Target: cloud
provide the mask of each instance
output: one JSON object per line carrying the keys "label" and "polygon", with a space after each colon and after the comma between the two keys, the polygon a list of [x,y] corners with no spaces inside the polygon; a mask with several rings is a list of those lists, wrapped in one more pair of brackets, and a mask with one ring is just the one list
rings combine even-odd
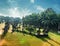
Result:
{"label": "cloud", "polygon": [[[6,10],[9,12],[5,13],[0,13],[0,16],[7,16],[16,18],[17,17],[21,18],[27,16],[25,15],[29,15],[33,13],[28,9],[27,8],[23,9],[20,9],[19,11],[19,7],[14,7],[16,8],[10,8]],[[7,13],[8,13],[8,14],[7,15]]]}
{"label": "cloud", "polygon": [[28,9],[24,8],[26,9],[24,9],[21,11],[20,12],[22,16],[22,17],[28,15],[32,14],[32,12]]}
{"label": "cloud", "polygon": [[8,9],[9,13],[10,16],[13,17],[20,17],[20,15],[17,7],[13,8]]}
{"label": "cloud", "polygon": [[36,9],[42,11],[46,10],[44,8],[40,6],[36,6]]}
{"label": "cloud", "polygon": [[9,12],[10,17],[20,17],[21,18],[27,15],[29,15],[33,13],[29,11],[31,10],[24,8],[26,9],[20,9],[20,11],[18,7],[14,7],[16,8],[11,8],[8,10]]}
{"label": "cloud", "polygon": [[9,15],[2,13],[0,13],[0,16],[5,16],[5,17]]}
{"label": "cloud", "polygon": [[[16,0],[8,0],[8,3],[10,5],[10,8],[8,10],[9,11],[9,16],[11,16],[11,17],[19,17],[21,18],[24,16],[31,14],[30,10],[29,9],[26,9],[26,8],[24,9],[21,8],[20,7],[18,8],[18,6]],[[32,3],[34,3],[34,0],[31,0]],[[20,9],[20,10],[19,10]]]}
{"label": "cloud", "polygon": [[5,14],[0,13],[0,16],[4,16]]}
{"label": "cloud", "polygon": [[34,4],[35,0],[30,0],[32,4],[33,2]]}

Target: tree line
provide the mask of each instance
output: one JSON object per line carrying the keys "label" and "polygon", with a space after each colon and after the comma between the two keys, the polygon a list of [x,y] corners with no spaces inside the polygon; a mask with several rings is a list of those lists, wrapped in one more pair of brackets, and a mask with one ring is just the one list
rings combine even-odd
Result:
{"label": "tree line", "polygon": [[15,32],[13,31],[18,31],[17,27],[18,29],[17,25],[20,24],[21,24],[21,19],[19,18],[8,17],[6,16],[7,17],[1,16],[0,17],[0,23],[5,23],[5,27],[3,29],[4,31],[2,35],[2,38],[4,38],[4,37],[8,31],[10,27],[11,24],[12,26],[12,32],[11,33]]}
{"label": "tree line", "polygon": [[[30,33],[35,31],[33,29],[32,31],[32,26],[34,29],[39,28],[38,32],[37,30],[38,35],[40,35],[40,29],[43,28],[44,29],[43,32],[45,32],[46,35],[51,29],[54,31],[58,31],[56,32],[60,31],[60,14],[58,14],[51,8],[46,9],[44,12],[38,13],[34,13],[30,15],[28,15],[24,17],[23,17],[22,21],[23,19],[23,27],[29,28],[28,29]],[[58,28],[59,28],[59,29],[58,30]]]}
{"label": "tree line", "polygon": [[[12,25],[12,33],[15,31],[19,30],[17,29],[17,25],[20,24],[23,25],[23,29],[22,29],[24,33],[25,30],[29,31],[29,32],[31,35],[33,31],[33,34],[36,30],[37,35],[40,35],[40,31],[41,33],[40,29],[43,29],[43,31],[45,34],[46,36],[48,32],[52,29],[52,31],[56,31],[56,32],[60,31],[60,14],[58,14],[51,8],[49,8],[44,11],[40,13],[33,13],[30,15],[28,15],[22,18],[23,19],[18,18],[8,17],[0,16],[0,23],[1,23],[5,22],[5,26],[3,34],[3,36],[7,33],[9,28],[10,24]],[[38,28],[38,30],[35,29]],[[21,23],[22,23],[23,24],[21,24]]]}

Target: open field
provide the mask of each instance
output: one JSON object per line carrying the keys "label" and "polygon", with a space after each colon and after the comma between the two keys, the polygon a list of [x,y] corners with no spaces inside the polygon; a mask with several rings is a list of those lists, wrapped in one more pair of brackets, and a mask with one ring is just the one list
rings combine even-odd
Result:
{"label": "open field", "polygon": [[[1,42],[0,44],[2,44],[4,46],[5,45],[5,46],[60,46],[60,42],[59,41],[60,41],[60,36],[54,33],[51,32],[49,32],[49,36],[50,38],[44,38],[44,37],[43,38],[37,38],[35,36],[27,35],[27,34],[24,35],[25,34],[14,32],[12,35],[11,33],[7,33],[7,34],[4,39]],[[52,35],[53,35],[53,36]],[[51,38],[51,39],[50,39]]]}
{"label": "open field", "polygon": [[[38,38],[35,36],[30,35],[28,34],[24,34],[20,32],[16,32],[12,33],[8,32],[4,38],[4,39],[1,40],[0,38],[0,46],[60,46],[60,35],[56,33],[50,32],[48,33],[48,37],[45,37],[41,36]],[[1,25],[0,30],[1,31],[2,30],[3,32],[2,28],[4,27],[4,24],[1,24],[0,27]],[[3,26],[2,27],[2,25],[3,25]],[[11,31],[11,28],[10,29]]]}

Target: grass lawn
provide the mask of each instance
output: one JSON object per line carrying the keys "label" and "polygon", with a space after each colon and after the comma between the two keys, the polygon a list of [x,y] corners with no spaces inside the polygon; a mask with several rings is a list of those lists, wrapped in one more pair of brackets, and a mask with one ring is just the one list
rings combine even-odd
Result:
{"label": "grass lawn", "polygon": [[43,41],[42,40],[35,37],[36,36],[25,35],[27,34],[24,35],[21,33],[14,32],[13,34],[9,33],[8,32],[4,39],[8,42],[4,45],[11,46],[42,46],[43,45]]}
{"label": "grass lawn", "polygon": [[60,35],[56,33],[50,32],[49,33],[49,37],[55,41],[59,43],[60,43]]}
{"label": "grass lawn", "polygon": [[49,38],[45,38],[45,40],[53,46],[60,46],[60,35],[56,34],[58,33],[53,32],[49,32],[48,34]]}
{"label": "grass lawn", "polygon": [[[60,46],[59,42],[60,43],[60,35],[57,34],[55,33],[50,32],[48,34],[49,35],[50,39],[49,38],[44,38],[46,41],[43,40],[44,39],[38,38],[34,36],[28,35],[27,34],[19,33],[19,32],[14,32],[12,35],[11,33],[7,33],[6,36],[4,37],[4,39],[7,42],[3,44],[3,46]],[[51,40],[52,39],[52,40]]]}

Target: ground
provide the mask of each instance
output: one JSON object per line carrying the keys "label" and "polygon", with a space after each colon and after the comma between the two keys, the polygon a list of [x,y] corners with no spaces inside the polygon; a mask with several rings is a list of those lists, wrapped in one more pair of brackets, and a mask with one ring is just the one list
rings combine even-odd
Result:
{"label": "ground", "polygon": [[[0,39],[0,46],[60,46],[60,35],[55,32],[49,32],[48,35],[50,37],[45,37],[41,36],[38,38],[35,36],[30,35],[28,34],[24,34],[20,32],[16,32],[12,33],[8,32],[10,33],[7,33],[5,37],[3,38],[5,39]],[[3,24],[4,25],[3,23],[0,27],[0,32],[1,30],[4,31],[2,30],[3,26],[2,26]]]}
{"label": "ground", "polygon": [[2,45],[9,46],[60,46],[60,36],[57,34],[50,32],[49,33],[49,37],[51,38],[37,38],[37,37],[25,34],[25,35],[21,33],[14,32],[13,34],[9,33],[7,33],[7,35],[5,37],[1,42],[0,40],[0,46],[4,46]]}

